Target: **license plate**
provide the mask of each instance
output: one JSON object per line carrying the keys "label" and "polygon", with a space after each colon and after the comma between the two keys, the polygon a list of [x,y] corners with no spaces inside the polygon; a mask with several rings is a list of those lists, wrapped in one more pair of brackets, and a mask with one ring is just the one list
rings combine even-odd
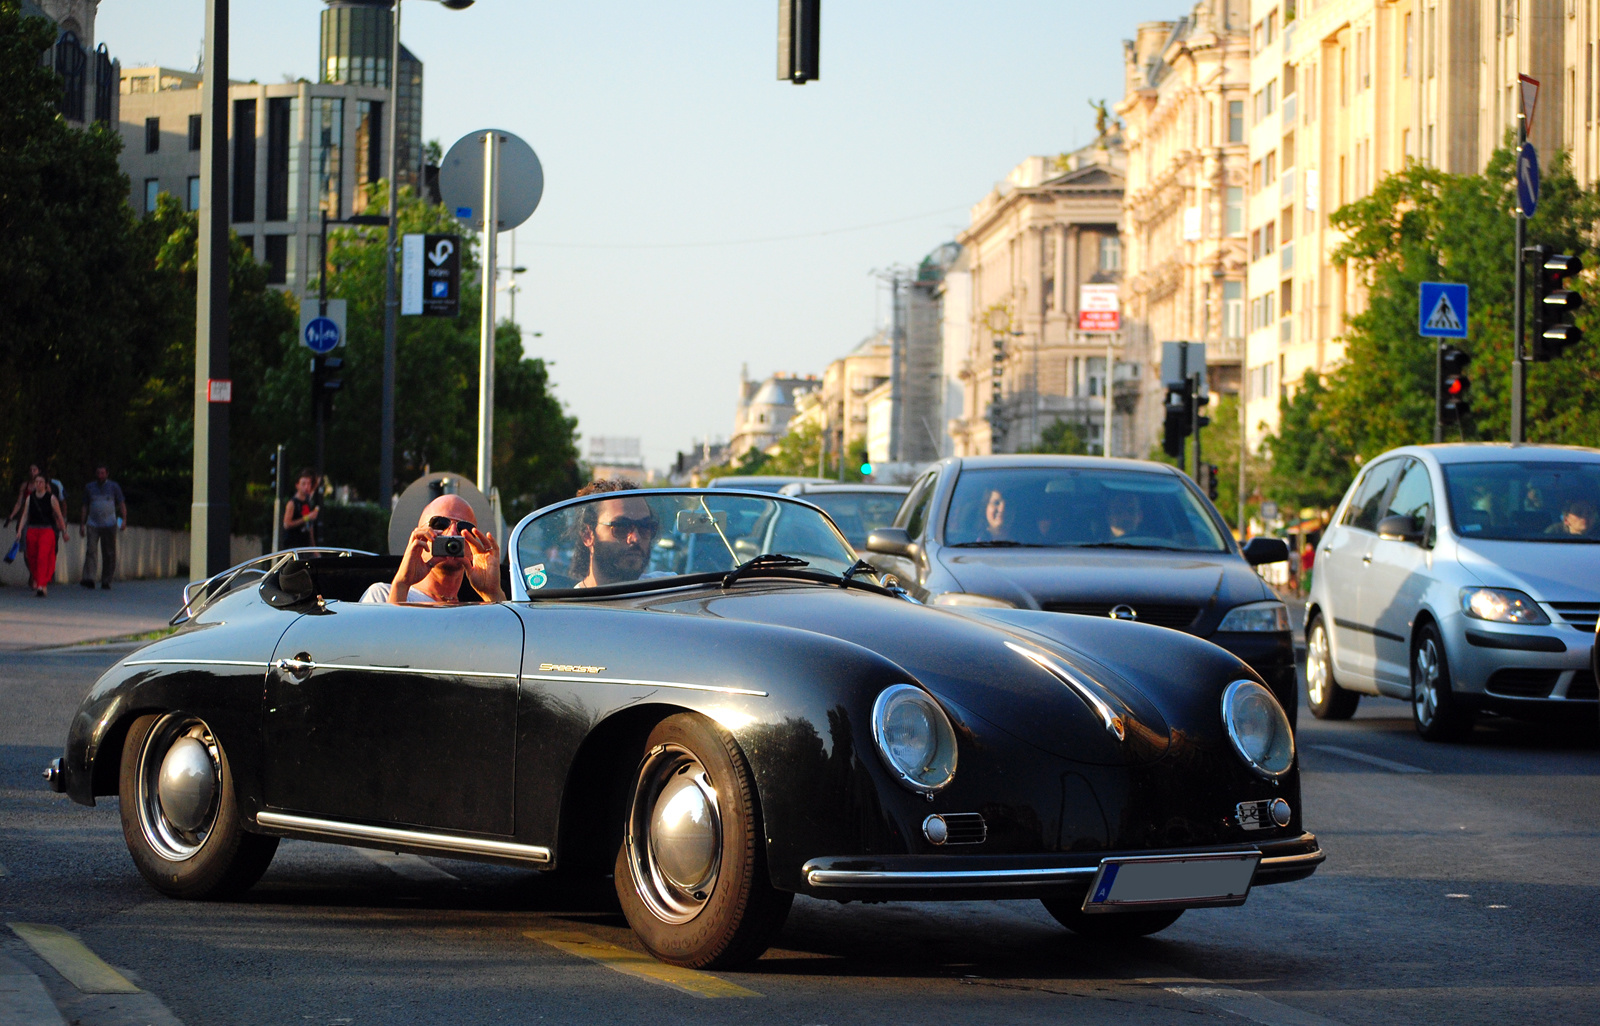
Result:
{"label": "license plate", "polygon": [[1149,856],[1105,859],[1102,863],[1083,905],[1084,912],[1099,912],[1146,907],[1211,907],[1243,904],[1247,897],[1254,873],[1261,856],[1259,852],[1228,853],[1177,856]]}

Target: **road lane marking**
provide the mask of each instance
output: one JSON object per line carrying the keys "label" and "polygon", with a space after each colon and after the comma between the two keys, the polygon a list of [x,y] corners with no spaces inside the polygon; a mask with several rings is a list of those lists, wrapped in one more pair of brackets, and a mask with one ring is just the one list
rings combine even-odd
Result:
{"label": "road lane marking", "polygon": [[1405,763],[1383,758],[1341,746],[1321,744],[1307,744],[1303,747],[1400,773],[1417,774],[1429,774],[1430,770]]}
{"label": "road lane marking", "polygon": [[602,965],[617,972],[669,986],[696,996],[710,998],[734,998],[762,997],[758,993],[712,975],[659,962],[651,956],[619,947],[574,931],[525,931],[524,936],[541,942],[564,952]]}
{"label": "road lane marking", "polygon": [[1232,1014],[1266,1026],[1342,1026],[1338,1021],[1318,1014],[1304,1011],[1276,1002],[1257,993],[1219,986],[1166,986],[1165,990],[1183,997],[1219,1008]]}
{"label": "road lane marking", "polygon": [[45,924],[7,923],[11,930],[35,952],[81,992],[87,994],[141,994],[140,989],[87,948],[76,936],[57,926]]}
{"label": "road lane marking", "polygon": [[405,878],[418,881],[455,881],[459,878],[414,854],[389,852],[365,848],[356,848],[357,851],[371,861]]}

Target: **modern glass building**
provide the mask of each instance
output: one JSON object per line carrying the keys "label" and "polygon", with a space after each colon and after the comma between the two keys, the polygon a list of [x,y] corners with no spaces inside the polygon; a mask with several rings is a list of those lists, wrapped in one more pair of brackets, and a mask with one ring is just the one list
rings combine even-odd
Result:
{"label": "modern glass building", "polygon": [[[321,16],[319,75],[321,83],[388,87],[393,43],[393,0],[329,0]],[[397,136],[399,140],[397,174],[402,184],[416,188],[423,159],[421,131],[423,65],[402,43],[400,51],[400,76],[398,88]],[[382,111],[377,110],[378,120],[368,123],[364,116],[358,130],[366,146],[381,149]]]}

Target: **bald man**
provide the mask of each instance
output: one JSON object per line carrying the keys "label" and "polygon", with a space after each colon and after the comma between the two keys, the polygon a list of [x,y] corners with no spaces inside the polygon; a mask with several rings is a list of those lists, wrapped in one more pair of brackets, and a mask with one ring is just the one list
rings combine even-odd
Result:
{"label": "bald man", "polygon": [[[443,495],[428,504],[419,518],[419,525],[411,534],[399,568],[391,582],[373,584],[362,597],[362,602],[387,602],[391,604],[424,603],[450,604],[458,602],[463,575],[485,602],[499,602],[505,599],[500,582],[500,551],[492,535],[477,528],[472,507],[458,495]],[[465,541],[468,555],[461,557],[432,557],[431,550],[433,538],[442,535],[461,536]]]}

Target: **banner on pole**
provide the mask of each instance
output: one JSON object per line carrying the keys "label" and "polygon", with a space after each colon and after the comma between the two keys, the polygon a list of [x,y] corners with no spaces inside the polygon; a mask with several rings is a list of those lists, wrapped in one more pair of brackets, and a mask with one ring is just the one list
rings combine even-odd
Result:
{"label": "banner on pole", "polygon": [[1080,288],[1078,315],[1078,330],[1082,332],[1099,333],[1115,333],[1120,331],[1120,312],[1118,286],[1114,284],[1082,284]]}

